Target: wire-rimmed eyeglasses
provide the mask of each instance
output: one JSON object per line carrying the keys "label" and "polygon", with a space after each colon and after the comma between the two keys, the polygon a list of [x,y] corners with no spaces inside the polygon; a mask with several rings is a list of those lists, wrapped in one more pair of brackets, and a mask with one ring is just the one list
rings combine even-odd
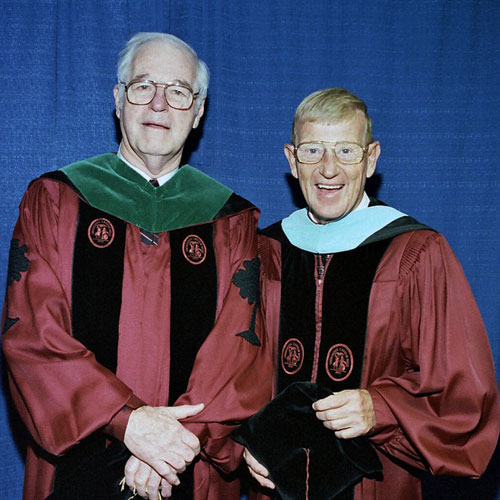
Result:
{"label": "wire-rimmed eyeglasses", "polygon": [[350,165],[360,163],[363,159],[365,154],[368,150],[368,146],[364,147],[357,143],[340,141],[340,142],[317,141],[315,142],[304,142],[294,147],[294,153],[295,157],[300,163],[313,164],[320,162],[323,158],[327,149],[332,149],[338,161],[343,164]]}
{"label": "wire-rimmed eyeglasses", "polygon": [[187,110],[191,108],[194,100],[200,93],[194,93],[192,89],[186,86],[176,83],[162,83],[149,80],[141,80],[133,80],[127,84],[120,82],[124,85],[128,101],[132,104],[139,105],[146,105],[152,102],[156,95],[158,87],[163,87],[164,91],[164,96],[169,106],[175,109],[182,110]]}

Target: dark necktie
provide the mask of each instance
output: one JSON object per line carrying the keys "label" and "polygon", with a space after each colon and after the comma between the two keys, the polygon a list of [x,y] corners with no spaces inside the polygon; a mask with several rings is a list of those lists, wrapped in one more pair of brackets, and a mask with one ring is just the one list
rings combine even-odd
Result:
{"label": "dark necktie", "polygon": [[[143,243],[147,245],[153,245],[157,246],[158,244],[158,237],[156,234],[141,228],[140,230],[141,238],[142,243]],[[155,187],[159,187],[159,183],[157,179],[153,178],[148,181]]]}

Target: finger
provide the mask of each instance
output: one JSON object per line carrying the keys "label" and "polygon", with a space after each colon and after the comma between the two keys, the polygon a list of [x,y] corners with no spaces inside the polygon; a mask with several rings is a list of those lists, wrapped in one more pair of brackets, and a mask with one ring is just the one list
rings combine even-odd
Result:
{"label": "finger", "polygon": [[363,435],[366,434],[358,429],[352,428],[346,428],[348,429],[338,430],[340,431],[335,431],[335,436],[340,439],[352,439]]}
{"label": "finger", "polygon": [[135,456],[131,456],[128,460],[125,466],[124,470],[126,482],[127,486],[132,489],[134,484],[135,474],[139,466],[140,462]]}
{"label": "finger", "polygon": [[198,438],[191,432],[186,429],[183,430],[186,431],[182,433],[181,438],[182,442],[190,448],[194,454],[193,458],[191,458],[191,462],[194,458],[194,456],[198,455],[200,451],[200,443]]}
{"label": "finger", "polygon": [[244,451],[244,458],[248,465],[251,470],[257,474],[265,478],[267,478],[269,474],[268,470],[253,457],[253,456],[246,448]]}
{"label": "finger", "polygon": [[190,464],[195,458],[197,454],[193,449],[182,442],[178,442],[176,445],[165,451],[165,457],[170,453],[174,454],[182,459],[183,463]]}
{"label": "finger", "polygon": [[170,473],[163,477],[171,486],[177,486],[180,484],[180,480],[177,474],[173,471]]}
{"label": "finger", "polygon": [[152,500],[157,500],[159,495],[160,485],[161,481],[161,477],[152,469],[147,483],[146,490],[147,496]]}
{"label": "finger", "polygon": [[331,421],[335,419],[335,414],[330,410],[327,410],[323,411],[316,411],[315,416],[316,414],[316,418],[322,421]]}
{"label": "finger", "polygon": [[176,473],[181,473],[185,471],[186,467],[186,462],[183,457],[174,451],[170,451],[162,458],[168,465],[174,469]]}
{"label": "finger", "polygon": [[168,464],[165,464],[168,471],[168,472],[162,475],[160,475],[162,479],[169,483],[172,486],[176,486],[180,484],[180,480],[175,470],[176,469],[171,468]]}
{"label": "finger", "polygon": [[317,411],[316,416],[319,420],[324,421],[332,421],[345,420],[351,418],[352,420],[352,412],[348,413],[342,408],[335,409],[330,409],[323,411]]}
{"label": "finger", "polygon": [[321,411],[338,408],[345,404],[344,396],[342,394],[343,391],[338,393],[334,393],[328,397],[320,399],[314,402],[312,406],[315,411]]}
{"label": "finger", "polygon": [[323,425],[328,428],[335,431],[340,430],[346,429],[355,425],[355,423],[349,415],[348,417],[330,418],[323,420]]}
{"label": "finger", "polygon": [[151,464],[157,473],[161,476],[165,478],[169,478],[171,479],[170,483],[175,485],[176,483],[175,478],[172,476],[177,476],[177,472],[175,468],[171,467],[169,464],[162,460],[155,460],[151,462]]}
{"label": "finger", "polygon": [[172,492],[172,484],[171,484],[164,479],[162,479],[161,482],[161,493],[162,497],[167,498],[168,498],[171,496]]}
{"label": "finger", "polygon": [[135,481],[134,479],[136,490],[138,495],[144,498],[148,498],[148,494],[147,489],[149,478],[151,473],[154,472],[150,466],[144,463],[140,463],[138,468],[135,474]]}
{"label": "finger", "polygon": [[273,482],[269,479],[268,478],[256,473],[250,468],[249,467],[249,471],[252,477],[262,486],[266,488],[273,489],[275,489],[275,486]]}
{"label": "finger", "polygon": [[323,425],[330,430],[334,431],[336,437],[342,439],[351,439],[363,435],[367,433],[367,428],[357,423],[350,422],[344,419],[344,420],[331,421],[327,421],[323,422]]}
{"label": "finger", "polygon": [[174,417],[178,419],[182,419],[187,417],[196,415],[202,411],[205,404],[201,403],[196,405],[183,405],[170,408]]}
{"label": "finger", "polygon": [[345,439],[352,439],[352,438],[368,434],[372,431],[372,426],[370,423],[363,421],[355,421],[343,420],[345,421],[328,422],[324,422],[323,424],[336,432],[337,437]]}

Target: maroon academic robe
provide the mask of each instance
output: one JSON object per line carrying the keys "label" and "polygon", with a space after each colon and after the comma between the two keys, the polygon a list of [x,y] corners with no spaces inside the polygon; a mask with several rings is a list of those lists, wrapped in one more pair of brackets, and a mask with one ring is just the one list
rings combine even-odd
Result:
{"label": "maroon academic robe", "polygon": [[[117,367],[115,374],[97,362],[93,353],[72,336],[72,278],[74,245],[80,200],[71,188],[60,182],[42,177],[30,185],[20,205],[20,215],[14,231],[11,264],[16,270],[8,288],[7,318],[2,343],[8,366],[11,391],[15,404],[35,443],[29,445],[27,453],[24,500],[42,500],[51,492],[55,457],[62,455],[96,430],[101,429],[122,441],[126,424],[121,411],[125,405],[135,408],[145,403],[154,406],[167,406],[169,398],[170,335],[174,333],[169,331],[171,270],[169,232],[158,234],[158,245],[144,245],[138,226],[126,224]],[[239,498],[239,484],[224,482],[207,460],[207,456],[227,472],[234,470],[239,463],[241,450],[231,442],[229,447],[225,438],[232,428],[224,423],[242,421],[266,402],[255,396],[254,388],[264,386],[271,379],[264,368],[254,373],[250,368],[251,364],[263,367],[269,364],[262,358],[266,350],[235,334],[248,330],[256,309],[232,281],[237,270],[245,270],[244,263],[256,259],[256,227],[259,212],[254,207],[209,222],[213,227],[213,238],[217,264],[217,297],[215,326],[198,351],[186,393],[179,399],[179,404],[204,402],[205,409],[185,425],[199,436],[202,446],[202,459],[195,464],[195,498],[215,500]],[[261,318],[258,314],[254,320],[258,332]]]}
{"label": "maroon academic robe", "polygon": [[[488,339],[475,301],[460,265],[442,235],[428,230],[403,233],[393,239],[378,266],[370,293],[361,387],[370,391],[376,416],[376,425],[369,438],[377,451],[383,466],[383,481],[364,479],[355,488],[355,500],[421,500],[421,486],[419,476],[411,473],[411,468],[429,471],[433,474],[446,474],[478,478],[484,471],[494,451],[499,432],[499,396]],[[281,246],[277,240],[261,236],[262,307],[274,361],[280,356],[277,351],[281,293]],[[409,470],[400,466],[398,462],[409,465]],[[267,498],[262,494],[253,498]],[[332,475],[336,465],[332,463]]]}

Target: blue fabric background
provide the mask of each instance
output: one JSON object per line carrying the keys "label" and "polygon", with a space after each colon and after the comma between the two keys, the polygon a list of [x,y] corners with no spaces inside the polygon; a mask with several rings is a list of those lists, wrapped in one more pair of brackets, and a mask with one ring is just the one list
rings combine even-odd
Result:
{"label": "blue fabric background", "polygon": [[[251,200],[262,209],[261,227],[297,208],[282,147],[289,139],[293,112],[302,98],[316,89],[335,86],[346,87],[366,101],[373,119],[375,137],[382,142],[382,152],[376,177],[368,189],[388,203],[444,233],[460,259],[475,294],[489,333],[498,373],[500,369],[500,313],[498,203],[499,188],[500,114],[500,2],[496,0],[312,0],[303,1],[281,0],[170,0],[0,0],[0,25],[3,33],[0,48],[0,135],[2,139],[0,187],[0,283],[4,284],[10,238],[17,215],[17,206],[29,181],[43,172],[89,156],[118,149],[112,98],[117,54],[130,35],[138,31],[167,31],[189,42],[210,67],[212,77],[207,110],[202,129],[191,142],[190,162]],[[5,385],[0,400],[0,475],[3,479],[0,498],[20,499],[22,486],[22,428],[10,406]],[[426,479],[426,498],[500,499],[500,451],[481,480]]]}

